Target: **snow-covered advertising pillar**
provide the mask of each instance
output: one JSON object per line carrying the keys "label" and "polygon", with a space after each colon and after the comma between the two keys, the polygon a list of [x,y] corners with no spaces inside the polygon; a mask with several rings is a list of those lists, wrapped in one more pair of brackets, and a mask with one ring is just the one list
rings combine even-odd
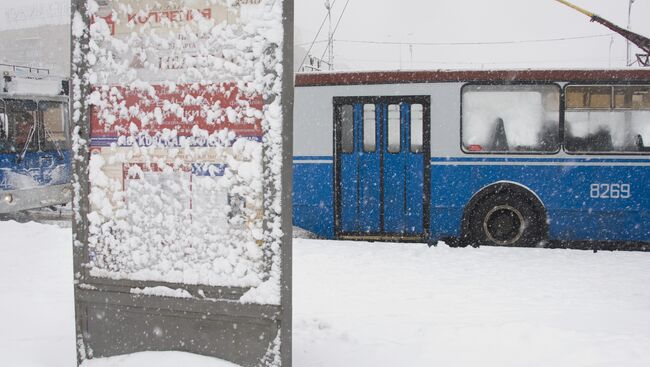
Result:
{"label": "snow-covered advertising pillar", "polygon": [[75,294],[78,361],[82,365],[86,360],[145,351],[181,351],[216,357],[243,366],[291,366],[291,174],[292,58],[293,0],[73,0],[72,23],[72,86],[74,221]]}

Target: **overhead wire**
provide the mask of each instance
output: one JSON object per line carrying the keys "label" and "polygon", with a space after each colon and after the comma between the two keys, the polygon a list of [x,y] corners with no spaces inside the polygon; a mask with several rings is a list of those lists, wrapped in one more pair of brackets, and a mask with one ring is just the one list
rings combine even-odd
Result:
{"label": "overhead wire", "polygon": [[[604,61],[607,59],[596,59],[589,57],[591,58],[579,58],[565,59],[545,60],[513,61],[487,62],[447,61],[437,60],[414,60],[413,63],[418,64],[430,64],[453,65],[497,65],[520,64],[527,64],[545,62],[543,63],[554,62],[560,63],[563,62],[568,62],[592,60],[599,61]],[[339,57],[341,59],[349,61],[377,63],[397,63],[397,60],[382,60],[358,58]],[[624,58],[615,58],[616,61],[624,61]]]}
{"label": "overhead wire", "polygon": [[[345,43],[368,44],[391,45],[405,45],[405,44],[417,46],[452,46],[475,45],[495,45],[510,44],[533,43],[555,42],[562,41],[611,37],[615,33],[608,33],[606,34],[568,37],[541,39],[518,40],[500,41],[492,41],[480,42],[476,41],[472,42],[410,42],[361,40],[352,40],[338,39],[337,42]],[[311,44],[322,43],[328,42],[328,40],[314,40]],[[296,46],[307,45],[303,43],[304,44],[296,44]]]}

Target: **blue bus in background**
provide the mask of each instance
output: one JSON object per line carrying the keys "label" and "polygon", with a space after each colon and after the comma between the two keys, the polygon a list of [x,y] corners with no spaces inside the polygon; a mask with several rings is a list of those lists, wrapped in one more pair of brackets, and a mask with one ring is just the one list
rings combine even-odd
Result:
{"label": "blue bus in background", "polygon": [[554,241],[650,242],[650,69],[620,70],[534,70],[305,73],[296,75],[294,122],[293,201],[294,225],[329,239],[438,242],[465,245],[542,246]]}
{"label": "blue bus in background", "polygon": [[6,65],[0,65],[3,72],[3,78],[0,84],[0,214],[70,203],[71,196],[71,160],[68,110],[67,81],[50,77],[45,69],[36,69]]}

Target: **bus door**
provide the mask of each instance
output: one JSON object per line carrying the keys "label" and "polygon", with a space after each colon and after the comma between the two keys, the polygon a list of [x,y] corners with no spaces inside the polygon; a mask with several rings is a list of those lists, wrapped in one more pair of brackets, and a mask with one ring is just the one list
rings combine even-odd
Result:
{"label": "bus door", "polygon": [[346,238],[389,239],[393,238],[418,240],[426,237],[429,201],[429,159],[429,123],[428,119],[429,97],[386,97],[382,98],[343,98],[335,100],[337,170],[336,175],[336,230],[339,237]]}

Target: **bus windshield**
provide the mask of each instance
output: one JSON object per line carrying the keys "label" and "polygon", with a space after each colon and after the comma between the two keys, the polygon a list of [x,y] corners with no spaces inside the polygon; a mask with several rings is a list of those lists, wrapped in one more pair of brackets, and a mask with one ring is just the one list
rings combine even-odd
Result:
{"label": "bus windshield", "polygon": [[38,102],[31,100],[8,99],[0,102],[0,153],[38,152],[55,150],[60,152],[68,148],[68,144],[66,124],[66,107],[65,103],[53,101],[42,101]]}

